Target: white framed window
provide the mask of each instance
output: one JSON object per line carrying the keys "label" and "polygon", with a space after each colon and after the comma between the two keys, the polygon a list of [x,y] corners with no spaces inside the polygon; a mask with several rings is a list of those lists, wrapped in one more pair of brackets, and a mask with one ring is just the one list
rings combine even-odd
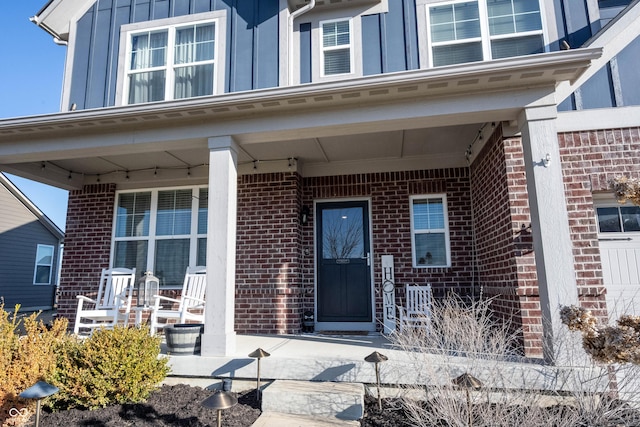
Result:
{"label": "white framed window", "polygon": [[126,25],[121,29],[120,65],[118,79],[118,102],[122,104],[135,104],[213,95],[224,92],[224,57],[225,35],[225,12],[218,12],[186,16]]}
{"label": "white framed window", "polygon": [[457,0],[446,2],[430,3],[425,7],[427,16],[426,21],[429,50],[429,66],[440,66],[541,53],[545,51],[545,43],[541,8],[539,0]]}
{"label": "white framed window", "polygon": [[152,271],[160,280],[161,288],[181,288],[187,266],[206,265],[206,250],[208,191],[206,187],[181,188],[160,189],[132,192],[121,192],[117,193],[112,250],[112,267],[136,268],[138,272]]}
{"label": "white framed window", "polygon": [[413,266],[418,268],[449,267],[451,263],[450,250],[450,242],[446,198],[446,194],[435,194],[431,195],[410,196],[411,210],[411,225]]}
{"label": "white framed window", "polygon": [[37,285],[47,285],[51,284],[51,280],[53,268],[54,252],[54,246],[38,244],[36,254],[33,283]]}
{"label": "white framed window", "polygon": [[321,21],[319,24],[321,35],[321,77],[352,74],[354,69],[353,62],[353,30],[352,19],[338,19],[340,20]]}

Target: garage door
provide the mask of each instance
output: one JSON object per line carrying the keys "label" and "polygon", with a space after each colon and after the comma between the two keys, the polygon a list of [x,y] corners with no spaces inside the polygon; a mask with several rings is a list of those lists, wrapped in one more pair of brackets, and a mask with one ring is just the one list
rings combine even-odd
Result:
{"label": "garage door", "polygon": [[610,319],[617,319],[622,313],[640,315],[640,207],[631,205],[620,205],[614,200],[601,200],[596,203],[599,238],[603,271],[603,279],[607,289],[607,305],[610,315]]}

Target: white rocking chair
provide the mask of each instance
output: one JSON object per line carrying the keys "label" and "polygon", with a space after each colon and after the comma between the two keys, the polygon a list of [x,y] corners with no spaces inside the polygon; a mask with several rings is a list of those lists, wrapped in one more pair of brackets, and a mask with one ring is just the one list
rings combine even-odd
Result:
{"label": "white rocking chair", "polygon": [[400,331],[408,327],[426,328],[428,332],[431,327],[431,316],[432,294],[431,285],[415,285],[405,284],[406,307],[398,307],[400,319]]}
{"label": "white rocking chair", "polygon": [[[180,299],[176,299],[158,295],[155,296],[155,304],[151,314],[151,335],[155,334],[157,330],[165,327],[168,323],[158,323],[158,319],[174,319],[179,323],[184,323],[188,321],[194,321],[200,323],[204,323],[205,294],[207,281],[206,276],[206,267],[199,266],[187,269]],[[160,304],[167,301],[173,305],[178,304],[177,308],[173,309],[164,309]]]}
{"label": "white rocking chair", "polygon": [[[131,306],[133,289],[135,282],[135,269],[115,268],[113,269],[103,269],[101,275],[97,294],[95,299],[82,295],[77,295],[78,303],[74,329],[74,334],[79,334],[80,329],[89,329],[89,333],[99,327],[112,328],[122,320],[123,325],[127,325]],[[86,308],[85,303],[93,304],[91,308]]]}

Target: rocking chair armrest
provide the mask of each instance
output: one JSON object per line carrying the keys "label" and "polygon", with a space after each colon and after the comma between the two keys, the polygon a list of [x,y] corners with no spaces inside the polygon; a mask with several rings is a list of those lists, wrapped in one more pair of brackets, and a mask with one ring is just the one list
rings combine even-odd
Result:
{"label": "rocking chair armrest", "polygon": [[83,295],[78,295],[75,297],[79,300],[81,300],[84,302],[90,302],[96,304],[97,304],[97,301],[88,297],[87,297]]}
{"label": "rocking chair armrest", "polygon": [[201,304],[205,304],[205,300],[204,299],[188,296],[184,296],[183,299],[188,300],[194,301],[199,303]]}
{"label": "rocking chair armrest", "polygon": [[166,297],[168,296],[157,295],[153,295],[153,297],[155,301],[154,305],[156,308],[160,308],[160,302],[162,301],[174,303],[178,303],[181,301],[179,300],[174,298]]}

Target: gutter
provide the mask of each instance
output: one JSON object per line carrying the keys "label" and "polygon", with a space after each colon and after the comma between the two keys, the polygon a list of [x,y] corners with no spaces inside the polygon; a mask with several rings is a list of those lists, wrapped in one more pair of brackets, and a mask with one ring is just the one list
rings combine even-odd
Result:
{"label": "gutter", "polygon": [[289,46],[288,59],[288,78],[290,86],[294,84],[293,79],[293,48],[294,20],[298,17],[311,10],[315,7],[316,1],[314,0],[310,0],[308,4],[299,9],[295,11],[289,16],[288,23]]}
{"label": "gutter", "polygon": [[38,26],[48,33],[53,37],[53,42],[58,45],[67,46],[68,42],[62,39],[59,34],[58,34],[53,30],[44,24],[40,19],[39,14],[49,5],[47,5],[37,14],[29,18],[30,21]]}

